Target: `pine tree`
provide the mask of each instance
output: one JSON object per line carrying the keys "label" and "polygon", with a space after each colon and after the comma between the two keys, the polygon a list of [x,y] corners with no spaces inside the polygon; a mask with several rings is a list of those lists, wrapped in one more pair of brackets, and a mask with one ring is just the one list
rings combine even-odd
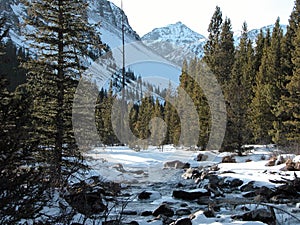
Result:
{"label": "pine tree", "polygon": [[151,136],[152,140],[151,139],[151,144],[156,146],[160,146],[163,144],[164,138],[166,132],[165,128],[167,127],[164,127],[162,122],[163,118],[163,110],[158,98],[156,98],[155,103],[153,109],[152,117],[150,127]]}
{"label": "pine tree", "polygon": [[34,100],[33,111],[33,124],[35,128],[35,134],[32,140],[37,142],[39,146],[43,146],[45,150],[42,152],[49,158],[50,170],[54,185],[62,185],[61,179],[62,177],[63,157],[69,155],[74,156],[77,154],[75,150],[74,136],[71,130],[71,113],[72,101],[76,86],[76,79],[79,79],[83,68],[80,60],[86,55],[88,49],[91,44],[94,46],[100,44],[99,40],[91,26],[88,25],[86,14],[87,5],[83,0],[70,1],[62,0],[52,1],[48,0],[38,1],[36,0],[30,1],[25,0],[24,3],[27,9],[28,18],[25,18],[26,24],[32,26],[36,32],[26,32],[26,37],[30,42],[31,50],[37,55],[23,65],[29,70],[28,77],[29,86]]}
{"label": "pine tree", "polygon": [[265,44],[264,51],[260,68],[256,78],[256,87],[254,88],[254,92],[255,96],[252,102],[252,126],[255,139],[264,143],[272,141],[272,137],[274,137],[274,133],[273,126],[274,122],[278,120],[275,115],[274,111],[278,102],[279,102],[281,94],[281,89],[283,81],[282,70],[282,63],[281,44],[283,36],[282,28],[280,28],[279,17],[276,22],[273,30],[270,45],[267,41]]}
{"label": "pine tree", "polygon": [[286,106],[288,106],[284,109],[287,111],[288,115],[292,115],[289,119],[284,122],[284,124],[288,129],[287,135],[287,139],[292,143],[296,145],[297,150],[299,151],[300,137],[300,81],[300,28],[298,28],[297,35],[295,39],[294,40],[295,51],[294,51],[292,56],[293,70],[293,74],[291,78],[289,83],[287,84],[287,88],[289,95],[288,97],[283,97]]}
{"label": "pine tree", "polygon": [[180,134],[180,123],[177,112],[175,107],[176,105],[176,96],[174,92],[173,94],[171,83],[169,83],[169,84],[166,95],[166,99],[164,107],[164,113],[163,111],[164,117],[164,121],[166,122],[167,128],[164,144],[171,144],[178,145],[178,141]]}
{"label": "pine tree", "polygon": [[[8,90],[7,74],[0,74],[0,161],[0,221],[1,224],[16,224],[27,218],[33,218],[43,207],[36,202],[42,204],[44,197],[43,192],[48,185],[41,173],[38,166],[34,167],[29,165],[34,164],[34,151],[27,143],[30,120],[30,113],[29,109],[30,101],[30,97],[26,95],[26,89],[19,87],[14,94]],[[3,48],[1,41],[9,31],[5,27],[5,20],[0,18],[0,53],[5,57],[7,48]],[[18,208],[18,213],[15,212]]]}
{"label": "pine tree", "polygon": [[224,23],[222,17],[222,13],[219,7],[217,6],[214,14],[212,18],[208,29],[209,35],[208,40],[204,47],[204,60],[207,64],[217,79],[223,89],[225,84],[229,79],[230,75],[234,61],[234,41],[230,18],[226,18]]}
{"label": "pine tree", "polygon": [[248,117],[249,105],[252,99],[252,88],[254,76],[253,71],[254,71],[252,42],[248,39],[248,33],[247,24],[244,22],[243,27],[242,36],[238,47],[236,51],[235,57],[235,61],[233,67],[231,78],[228,84],[227,89],[225,93],[227,104],[228,121],[225,139],[223,144],[227,149],[238,150],[241,155],[242,153],[242,146],[250,141],[248,125]]}
{"label": "pine tree", "polygon": [[220,7],[216,6],[216,8],[211,20],[208,30],[209,34],[208,39],[204,47],[204,60],[210,68],[213,73],[219,75],[218,72],[218,63],[217,56],[219,52],[220,39],[221,31],[221,26],[223,21],[222,17],[222,13]]}
{"label": "pine tree", "polygon": [[256,74],[255,81],[255,85],[253,88],[254,97],[253,97],[250,108],[251,109],[250,114],[251,122],[249,125],[251,128],[254,140],[254,142],[260,143],[262,142],[269,143],[271,139],[268,134],[268,129],[266,129],[265,124],[270,116],[271,112],[267,108],[267,89],[266,75],[265,77],[266,71],[266,65],[268,60],[267,58],[268,56],[267,51],[270,45],[269,37],[270,31],[268,30],[265,38],[262,58],[258,73]]}
{"label": "pine tree", "polygon": [[[262,29],[261,28],[260,32],[257,37],[255,44],[255,50],[254,65],[254,69],[256,73],[258,72],[261,65],[262,58],[263,56],[263,52],[266,39],[267,41],[268,39],[268,35],[270,34],[267,34],[267,37],[264,37],[264,34]],[[267,33],[269,31],[268,29]]]}
{"label": "pine tree", "polygon": [[280,99],[277,103],[276,107],[274,110],[274,114],[277,119],[273,124],[273,128],[272,133],[274,142],[283,147],[289,147],[289,141],[288,135],[290,128],[287,124],[289,124],[285,121],[288,121],[293,117],[292,110],[285,110],[288,108],[286,99],[290,98],[290,94],[287,86],[291,80],[293,73],[294,69],[294,63],[292,62],[292,58],[295,53],[295,41],[298,28],[299,30],[299,25],[300,1],[296,0],[294,8],[290,16],[289,23],[285,36],[283,37],[281,49],[282,59],[281,65],[282,69],[282,79],[280,83],[281,95]]}
{"label": "pine tree", "polygon": [[221,35],[220,40],[219,54],[217,63],[219,64],[220,70],[218,75],[217,78],[220,83],[220,84],[224,86],[229,81],[234,61],[234,55],[235,51],[233,33],[231,25],[231,20],[228,18],[226,18],[222,25]]}
{"label": "pine tree", "polygon": [[15,46],[11,39],[7,39],[9,40],[5,42],[4,51],[7,53],[1,56],[0,54],[0,73],[4,74],[6,78],[8,81],[8,90],[12,92],[13,91],[20,85],[26,82],[26,72],[24,69],[20,68],[20,61],[26,61],[27,55],[23,48],[19,48],[19,49]]}
{"label": "pine tree", "polygon": [[[203,88],[204,83],[202,83],[201,76],[203,76],[203,73],[207,73],[203,67],[204,63],[200,60],[197,65],[196,76],[195,78],[197,82],[194,86],[192,97],[198,112],[199,120],[199,137],[198,144],[197,144],[199,148],[205,150],[207,147],[209,137],[210,133],[211,121],[211,114],[210,109],[207,98],[202,88]],[[200,87],[199,84],[203,86]]]}

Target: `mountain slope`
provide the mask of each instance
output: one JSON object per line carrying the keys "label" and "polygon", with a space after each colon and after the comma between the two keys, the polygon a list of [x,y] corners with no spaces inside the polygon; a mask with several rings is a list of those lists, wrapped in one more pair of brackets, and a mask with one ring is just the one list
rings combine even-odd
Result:
{"label": "mountain slope", "polygon": [[[134,70],[135,66],[130,64],[138,63],[136,75],[140,75],[143,77],[145,73],[149,76],[153,74],[157,75],[156,71],[161,71],[164,73],[159,75],[175,81],[178,82],[179,73],[177,69],[169,71],[163,69],[164,65],[156,65],[156,70],[152,72],[148,70],[154,66],[149,66],[149,61],[163,62],[167,65],[167,60],[154,52],[143,44],[138,34],[132,29],[124,12],[114,4],[106,0],[86,0],[89,4],[87,15],[89,23],[94,24],[100,23],[100,26],[96,28],[100,33],[100,37],[103,43],[107,44],[111,50],[111,54],[101,57],[98,61],[103,64],[102,73],[101,75],[98,71],[94,71],[97,77],[94,76],[95,79],[100,80],[106,78],[122,68],[122,59],[121,55],[122,49],[122,21],[124,21],[126,52],[126,66]],[[27,48],[31,51],[31,50],[23,35],[22,36],[24,27],[19,26],[23,23],[23,19],[26,15],[25,7],[21,4],[20,0],[8,0],[4,1],[0,1],[0,16],[3,16],[7,18],[7,24],[10,28],[10,37],[17,46]],[[147,66],[141,66],[141,61],[147,61]],[[33,33],[33,28],[27,28],[31,32]],[[90,63],[95,64],[90,59]]]}

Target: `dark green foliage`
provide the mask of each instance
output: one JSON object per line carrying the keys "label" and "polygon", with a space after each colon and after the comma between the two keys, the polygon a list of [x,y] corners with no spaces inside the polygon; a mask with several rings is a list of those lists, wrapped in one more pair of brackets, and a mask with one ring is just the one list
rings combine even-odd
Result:
{"label": "dark green foliage", "polygon": [[28,18],[24,18],[27,25],[33,26],[38,32],[27,32],[26,35],[27,40],[31,40],[30,46],[32,51],[36,52],[36,56],[22,65],[29,71],[28,76],[28,87],[31,93],[33,100],[33,108],[32,112],[34,131],[31,138],[32,141],[43,147],[40,153],[47,162],[49,166],[49,173],[51,173],[54,185],[62,186],[62,177],[69,169],[67,157],[78,157],[80,154],[75,144],[74,135],[72,129],[72,104],[77,84],[75,80],[81,77],[81,73],[84,68],[81,62],[81,57],[87,55],[90,46],[94,47],[95,51],[99,51],[101,43],[93,28],[89,26],[87,22],[86,11],[87,4],[80,0],[71,2],[63,0],[52,1],[48,0],[42,1],[23,1],[27,9]]}
{"label": "dark green foliage", "polygon": [[265,42],[261,64],[258,72],[256,78],[256,85],[254,88],[254,93],[255,95],[252,101],[251,114],[251,125],[255,140],[264,143],[270,143],[272,140],[273,133],[272,135],[273,124],[276,119],[274,112],[276,105],[279,101],[281,94],[282,86],[284,77],[282,71],[282,65],[281,44],[283,36],[278,19],[273,30],[271,39],[270,44],[266,40]]}
{"label": "dark green foliage", "polygon": [[21,48],[17,49],[17,48],[10,39],[5,43],[4,50],[6,54],[2,55],[0,55],[0,73],[4,75],[8,82],[8,89],[9,91],[13,91],[21,84],[25,83],[26,79],[26,72],[24,69],[20,68],[20,61],[25,61],[27,57],[27,55],[24,50],[24,49]]}
{"label": "dark green foliage", "polygon": [[297,35],[295,39],[294,40],[295,51],[294,51],[292,56],[293,68],[293,73],[291,77],[289,82],[286,87],[288,92],[288,97],[283,97],[286,107],[285,109],[290,116],[285,122],[284,120],[284,125],[288,127],[289,128],[287,132],[287,139],[292,142],[290,143],[295,143],[297,147],[297,150],[299,150],[300,138],[300,82],[300,28],[298,28]]}
{"label": "dark green foliage", "polygon": [[212,72],[216,77],[220,85],[223,87],[230,77],[230,75],[234,61],[234,41],[230,18],[226,18],[224,23],[222,17],[222,13],[219,7],[216,7],[215,13],[212,18],[208,29],[209,35],[208,40],[204,47],[204,52],[205,54],[203,59],[207,64]]}
{"label": "dark green foliage", "polygon": [[254,72],[253,57],[254,59],[253,52],[252,44],[248,37],[248,32],[246,23],[244,23],[243,26],[242,36],[238,47],[235,56],[235,60],[231,74],[231,78],[227,84],[225,95],[227,103],[227,112],[228,120],[226,134],[225,139],[223,145],[226,149],[238,150],[241,155],[242,146],[248,142],[251,137],[251,133],[248,127],[249,120],[249,116],[248,114],[250,109],[249,106],[251,102],[253,96],[252,91],[253,82],[255,73]]}
{"label": "dark green foliage", "polygon": [[[44,199],[44,191],[48,183],[44,180],[42,167],[36,166],[37,158],[35,158],[35,151],[28,140],[30,129],[30,108],[31,100],[25,88],[21,86],[13,93],[9,92],[7,79],[1,73],[0,78],[0,184],[0,224],[13,224],[18,222],[22,219],[34,218],[42,208],[42,203]],[[6,53],[7,48],[1,48],[1,52],[4,57]],[[0,34],[3,29],[3,23],[0,26]],[[37,204],[39,201],[41,205]]]}

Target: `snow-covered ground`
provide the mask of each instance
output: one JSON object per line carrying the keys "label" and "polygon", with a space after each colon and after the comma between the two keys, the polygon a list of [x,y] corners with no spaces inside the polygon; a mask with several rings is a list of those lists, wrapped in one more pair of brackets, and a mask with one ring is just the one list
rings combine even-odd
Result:
{"label": "snow-covered ground", "polygon": [[[274,187],[279,185],[269,181],[272,180],[279,180],[283,177],[290,179],[294,178],[294,172],[279,170],[286,165],[283,164],[271,167],[265,166],[269,159],[278,150],[270,146],[254,146],[253,150],[249,151],[247,155],[242,157],[235,156],[237,163],[221,163],[223,157],[231,153],[220,153],[216,151],[209,151],[201,152],[209,157],[205,161],[197,162],[195,159],[200,152],[198,151],[190,151],[185,148],[177,148],[167,145],[163,149],[151,146],[147,150],[135,151],[127,147],[102,147],[96,148],[88,152],[85,156],[92,169],[91,175],[100,175],[106,179],[121,183],[127,192],[132,192],[137,194],[145,190],[154,192],[156,197],[149,202],[142,202],[134,197],[127,206],[129,210],[133,209],[139,213],[146,210],[152,211],[159,205],[164,202],[175,204],[177,200],[172,198],[172,191],[178,183],[180,183],[193,185],[193,180],[184,180],[181,175],[185,172],[181,169],[168,169],[164,168],[164,163],[169,161],[178,160],[185,163],[190,163],[191,167],[203,167],[216,165],[220,168],[219,174],[227,179],[237,178],[244,181],[244,185],[250,181],[255,181],[256,186]],[[220,216],[216,218],[206,218],[201,208],[195,211],[198,205],[191,205],[195,217],[192,221],[193,225],[208,224],[214,225],[237,224],[257,225],[264,223],[256,222],[234,221],[231,217],[231,210],[224,208]],[[162,224],[161,220],[149,222],[149,218],[144,219],[138,216],[130,216],[129,219],[137,221],[140,225],[149,224]],[[299,224],[286,215],[281,215],[285,224]],[[279,206],[289,211],[296,206]],[[283,156],[297,159],[298,156],[292,155],[285,155]],[[236,198],[242,198],[241,194],[237,193]],[[296,172],[298,178],[300,175],[300,171]],[[299,212],[296,216],[300,217]]]}

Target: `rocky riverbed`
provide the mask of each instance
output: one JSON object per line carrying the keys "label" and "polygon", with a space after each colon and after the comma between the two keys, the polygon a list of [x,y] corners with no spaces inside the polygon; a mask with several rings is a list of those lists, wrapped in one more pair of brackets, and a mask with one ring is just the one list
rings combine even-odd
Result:
{"label": "rocky riverbed", "polygon": [[[300,224],[300,173],[297,167],[300,156],[283,154],[271,146],[255,146],[243,156],[238,156],[232,153],[220,153],[216,151],[201,152],[187,149],[178,149],[168,146],[163,151],[154,147],[144,151],[136,152],[125,147],[99,148],[89,152],[86,156],[88,164],[94,169],[88,173],[95,178],[86,186],[92,186],[91,191],[105,183],[109,183],[111,185],[96,193],[90,205],[96,206],[89,209],[99,216],[102,224],[171,224],[175,225],[226,224]],[[94,201],[98,194],[102,196],[100,202]],[[85,224],[90,223],[87,218]]]}

